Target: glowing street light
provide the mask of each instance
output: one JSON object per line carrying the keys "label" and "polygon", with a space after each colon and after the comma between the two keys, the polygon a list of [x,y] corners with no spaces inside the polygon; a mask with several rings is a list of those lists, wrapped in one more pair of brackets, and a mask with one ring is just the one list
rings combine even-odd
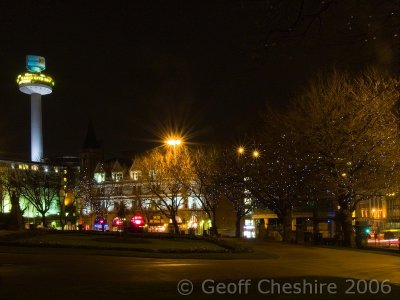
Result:
{"label": "glowing street light", "polygon": [[170,139],[166,141],[166,144],[172,146],[177,146],[182,144],[182,140],[180,139]]}
{"label": "glowing street light", "polygon": [[257,158],[261,155],[260,154],[258,150],[254,150],[252,154],[253,158]]}
{"label": "glowing street light", "polygon": [[240,148],[239,146],[237,150],[238,154],[242,155],[243,153],[244,155],[245,150],[244,147],[240,146]]}
{"label": "glowing street light", "polygon": [[181,146],[183,142],[181,138],[177,137],[178,138],[170,138],[165,141],[165,145],[168,147],[172,147],[173,149],[174,156],[176,156],[176,147],[177,147]]}

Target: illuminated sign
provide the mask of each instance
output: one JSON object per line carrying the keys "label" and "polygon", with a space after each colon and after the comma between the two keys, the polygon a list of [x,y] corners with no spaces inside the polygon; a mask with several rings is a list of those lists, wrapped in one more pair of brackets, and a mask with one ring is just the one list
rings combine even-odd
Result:
{"label": "illuminated sign", "polygon": [[97,224],[102,224],[100,225],[105,224],[106,224],[106,220],[102,217],[98,217],[96,218],[94,223]]}
{"label": "illuminated sign", "polygon": [[124,224],[124,220],[117,217],[116,216],[113,220],[112,225],[115,226],[123,226]]}
{"label": "illuminated sign", "polygon": [[27,55],[26,58],[26,67],[28,71],[35,73],[39,73],[45,70],[45,58],[40,56],[32,55]]}
{"label": "illuminated sign", "polygon": [[137,227],[143,227],[145,224],[144,219],[142,215],[137,214],[132,217],[131,222],[132,226]]}
{"label": "illuminated sign", "polygon": [[17,78],[17,84],[20,85],[39,84],[47,85],[50,86],[54,86],[54,80],[49,76],[42,74],[28,73],[24,73],[26,74],[20,75]]}

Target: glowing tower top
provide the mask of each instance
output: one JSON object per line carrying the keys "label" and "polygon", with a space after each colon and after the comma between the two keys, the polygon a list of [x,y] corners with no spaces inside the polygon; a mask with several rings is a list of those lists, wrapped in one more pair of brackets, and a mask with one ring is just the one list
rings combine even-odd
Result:
{"label": "glowing tower top", "polygon": [[32,55],[26,55],[26,68],[29,72],[22,74],[17,77],[17,82],[19,86],[20,91],[26,94],[33,94],[46,95],[51,93],[54,82],[52,78],[40,72],[45,70],[46,66],[44,57]]}
{"label": "glowing tower top", "polygon": [[23,93],[31,95],[31,161],[39,162],[43,160],[43,148],[42,125],[41,98],[42,95],[46,95],[52,93],[52,89],[54,85],[54,81],[51,77],[41,73],[46,67],[44,57],[32,55],[26,55],[26,69],[29,71],[17,77],[17,83],[19,86],[19,90]]}

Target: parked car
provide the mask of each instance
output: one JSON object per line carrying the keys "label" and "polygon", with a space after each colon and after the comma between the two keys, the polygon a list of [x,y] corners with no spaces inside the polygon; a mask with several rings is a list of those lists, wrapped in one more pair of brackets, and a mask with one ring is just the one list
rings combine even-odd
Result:
{"label": "parked car", "polygon": [[135,214],[131,219],[129,226],[129,231],[136,232],[143,232],[146,225],[145,222],[143,215],[139,214]]}
{"label": "parked car", "polygon": [[112,231],[124,231],[124,230],[126,227],[126,220],[125,218],[115,217],[112,222]]}
{"label": "parked car", "polygon": [[97,216],[94,222],[94,230],[97,231],[109,231],[109,226],[106,219],[100,216]]}

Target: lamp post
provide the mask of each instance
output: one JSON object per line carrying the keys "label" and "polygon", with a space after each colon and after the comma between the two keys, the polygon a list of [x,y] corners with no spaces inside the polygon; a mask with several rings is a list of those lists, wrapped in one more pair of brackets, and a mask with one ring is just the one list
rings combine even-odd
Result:
{"label": "lamp post", "polygon": [[239,146],[237,149],[237,153],[240,155],[243,155],[245,152],[245,148],[243,146]]}
{"label": "lamp post", "polygon": [[165,144],[168,146],[172,146],[173,147],[174,157],[176,157],[176,147],[182,145],[182,139],[180,138],[173,138],[166,140]]}
{"label": "lamp post", "polygon": [[[236,151],[237,151],[238,156],[242,156],[246,153],[246,149],[242,146],[239,146]],[[260,151],[258,149],[254,149],[251,153],[251,156],[255,159],[256,159],[260,157]]]}
{"label": "lamp post", "polygon": [[182,140],[180,139],[168,139],[166,142],[167,145],[172,146],[174,147],[174,150],[176,146],[178,146],[182,144]]}
{"label": "lamp post", "polygon": [[[240,146],[236,148],[236,160],[233,179],[239,188],[236,193],[239,196],[234,200],[236,204],[235,210],[238,215],[236,222],[236,236],[241,236],[244,229],[243,235],[248,236],[255,237],[255,228],[252,223],[246,224],[246,222],[253,222],[249,214],[251,214],[254,207],[254,198],[250,191],[254,181],[257,180],[257,176],[259,172],[258,165],[258,160],[262,153],[256,148],[252,148],[246,150],[244,146]],[[243,220],[246,226],[243,226]]]}
{"label": "lamp post", "polygon": [[258,150],[254,150],[252,153],[253,158],[255,158],[255,159],[259,157],[260,155],[259,151]]}
{"label": "lamp post", "polygon": [[[167,155],[171,152],[167,151],[166,157],[168,161],[166,166],[168,174],[171,175],[170,181],[174,186],[176,181],[181,179],[175,178],[177,176],[181,177],[181,173],[186,171],[181,167],[181,159],[180,155],[177,159],[176,152],[176,148],[182,145],[184,143],[180,137],[173,136],[165,141],[165,146],[171,148],[172,146],[173,156]],[[170,204],[168,209],[170,216],[170,221],[171,219],[173,224],[175,233],[178,234],[180,233],[180,229],[178,219],[179,218],[178,213],[180,208],[179,207],[182,202],[179,198],[180,197],[187,203],[187,199],[185,195],[186,190],[182,187],[172,193],[172,197],[170,197]]]}

